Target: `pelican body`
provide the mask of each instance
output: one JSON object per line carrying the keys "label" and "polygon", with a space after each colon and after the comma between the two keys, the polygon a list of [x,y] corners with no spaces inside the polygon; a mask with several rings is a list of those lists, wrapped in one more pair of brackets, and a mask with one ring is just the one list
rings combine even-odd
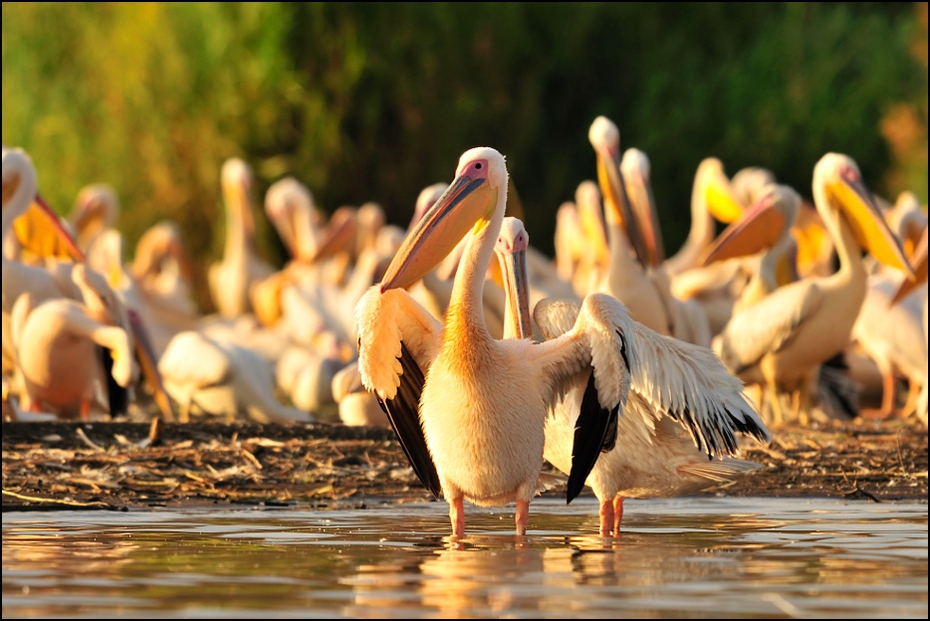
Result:
{"label": "pelican body", "polygon": [[[778,403],[778,391],[796,392],[795,415],[805,417],[810,415],[810,395],[821,364],[847,348],[867,290],[867,275],[862,255],[865,248],[879,261],[914,275],[897,239],[888,227],[863,181],[856,163],[846,155],[829,153],[821,158],[814,170],[813,189],[815,205],[835,243],[840,263],[839,271],[825,277],[808,277],[780,287],[731,319],[716,345],[721,357],[731,370],[748,383],[765,383],[774,405]],[[728,244],[738,243],[739,235],[731,235]],[[751,222],[744,221],[741,229],[752,230]],[[757,210],[754,217],[766,215],[770,210]],[[775,417],[783,420],[783,414],[776,408]]]}
{"label": "pelican body", "polygon": [[[495,506],[516,502],[516,535],[526,533],[530,502],[536,492],[543,463],[544,423],[550,405],[575,372],[592,365],[601,407],[609,412],[622,407],[629,384],[628,364],[635,362],[635,353],[627,349],[622,330],[631,323],[622,305],[607,295],[593,294],[584,299],[577,321],[562,337],[541,344],[527,339],[495,339],[483,319],[482,289],[506,209],[508,175],[503,156],[493,148],[477,147],[462,154],[454,181],[408,234],[379,284],[369,289],[356,307],[356,325],[359,338],[359,368],[364,386],[378,395],[418,476],[436,496],[444,496],[449,504],[453,538],[465,534],[464,499],[478,506]],[[447,256],[470,229],[454,279],[453,290],[444,324],[432,316],[404,290]]]}

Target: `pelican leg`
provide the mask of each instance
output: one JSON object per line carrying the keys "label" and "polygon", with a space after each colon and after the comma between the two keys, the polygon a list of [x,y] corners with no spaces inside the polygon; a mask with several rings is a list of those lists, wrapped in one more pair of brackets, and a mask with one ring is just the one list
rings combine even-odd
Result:
{"label": "pelican leg", "polygon": [[905,404],[902,407],[900,413],[901,418],[907,418],[916,413],[918,400],[922,389],[922,385],[915,381],[909,380],[909,388]]}
{"label": "pelican leg", "polygon": [[610,536],[613,534],[614,518],[614,505],[612,499],[605,499],[600,502],[599,516],[600,518],[600,536]]}
{"label": "pelican leg", "polygon": [[522,499],[517,499],[516,504],[515,524],[516,528],[516,533],[518,536],[522,536],[526,534],[529,512],[529,501]]}
{"label": "pelican leg", "polygon": [[460,537],[464,536],[465,526],[465,516],[462,496],[458,496],[449,500],[449,513],[453,537]]}
{"label": "pelican leg", "polygon": [[623,507],[624,497],[619,495],[614,498],[614,536],[620,536],[620,529],[623,513]]}
{"label": "pelican leg", "polygon": [[768,400],[770,401],[772,416],[772,426],[779,426],[784,424],[785,420],[779,396],[774,365],[774,358],[770,356],[766,356],[760,363],[760,369],[763,375],[765,382],[765,390],[768,394]]}
{"label": "pelican leg", "polygon": [[88,421],[90,416],[91,400],[87,398],[81,400],[80,407],[80,421],[84,422]]}
{"label": "pelican leg", "polygon": [[883,387],[882,392],[882,398],[881,413],[883,418],[887,418],[893,415],[895,410],[896,396],[896,379],[893,372],[889,369],[882,370]]}

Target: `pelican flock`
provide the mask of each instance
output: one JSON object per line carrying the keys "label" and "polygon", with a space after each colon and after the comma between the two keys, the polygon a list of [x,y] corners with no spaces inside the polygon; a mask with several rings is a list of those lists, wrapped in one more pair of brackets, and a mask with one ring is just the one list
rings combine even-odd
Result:
{"label": "pelican flock", "polygon": [[[391,225],[378,201],[326,209],[295,176],[281,176],[258,198],[251,165],[236,156],[217,163],[224,216],[224,249],[203,270],[210,309],[200,309],[194,299],[197,276],[183,229],[172,220],[157,220],[138,241],[131,261],[119,225],[133,211],[107,183],[90,183],[79,190],[68,218],[60,218],[42,201],[36,169],[24,149],[3,147],[3,420],[126,420],[153,412],[167,421],[209,419],[384,426],[393,430],[414,473],[431,495],[447,502],[452,536],[466,534],[466,502],[479,507],[514,506],[514,533],[527,533],[532,499],[560,473],[567,503],[589,488],[598,501],[599,534],[620,535],[624,499],[684,495],[728,482],[762,467],[740,456],[748,443],[766,444],[782,424],[858,414],[865,381],[883,396],[870,415],[927,422],[927,214],[908,191],[893,203],[870,192],[854,159],[846,154],[826,153],[812,170],[812,203],[765,168],[749,166],[728,177],[722,160],[712,155],[695,164],[690,205],[680,211],[691,227],[681,248],[665,248],[648,153],[632,146],[621,152],[619,127],[602,114],[587,129],[595,163],[590,179],[579,179],[557,211],[552,259],[530,245],[522,208],[502,152],[486,145],[462,152],[452,181],[423,186],[407,226]],[[288,256],[281,266],[261,255],[256,242],[255,198]]]}

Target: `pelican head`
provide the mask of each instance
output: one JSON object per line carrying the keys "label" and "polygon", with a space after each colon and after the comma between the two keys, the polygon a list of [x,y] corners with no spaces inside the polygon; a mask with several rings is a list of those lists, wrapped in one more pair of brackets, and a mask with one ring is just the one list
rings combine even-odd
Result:
{"label": "pelican head", "polygon": [[[312,193],[304,184],[292,177],[286,177],[277,181],[270,186],[265,195],[265,211],[292,257],[300,257],[302,251],[306,252],[301,243],[302,234],[311,234],[313,230],[313,217],[316,207]],[[301,231],[301,226],[306,229]]]}
{"label": "pelican head", "polygon": [[250,237],[254,232],[254,224],[249,195],[253,182],[253,173],[251,168],[244,160],[237,158],[229,158],[223,164],[221,172],[221,183],[224,199],[229,208],[242,219],[243,227]]}
{"label": "pelican head", "polygon": [[80,241],[85,241],[99,233],[102,229],[112,227],[118,218],[120,211],[120,204],[116,192],[112,186],[100,183],[83,187],[77,197],[69,219],[78,235]]}
{"label": "pelican head", "polygon": [[836,219],[825,211],[830,206],[836,208],[848,225],[860,247],[870,252],[875,259],[887,265],[904,271],[911,280],[915,277],[912,267],[906,258],[900,243],[884,219],[874,198],[862,179],[858,166],[852,158],[843,154],[828,153],[819,160],[814,169],[813,188],[816,205],[826,223]]}
{"label": "pelican head", "polygon": [[529,285],[527,279],[526,254],[529,244],[528,234],[522,221],[516,217],[506,216],[503,221],[495,249],[500,265],[504,289],[506,293],[506,304],[504,338],[531,338],[532,334],[529,294]]}
{"label": "pelican head", "polygon": [[658,215],[651,184],[651,166],[648,156],[641,150],[634,148],[630,148],[625,151],[620,164],[621,173],[626,184],[627,194],[644,238],[648,255],[649,265],[653,267],[657,266],[665,260],[665,251],[659,228]]}
{"label": "pelican head", "polygon": [[2,196],[3,220],[5,225],[9,219],[10,223],[27,210],[30,203],[36,194],[37,186],[37,178],[36,171],[30,157],[22,150],[14,148],[4,148],[2,158]]}
{"label": "pelican head", "polygon": [[615,123],[604,116],[598,116],[592,123],[589,129],[589,140],[597,155],[598,180],[603,196],[606,219],[608,223],[623,226],[641,265],[649,265],[649,253],[627,195],[623,174],[620,169],[619,131]]}
{"label": "pelican head", "polygon": [[741,199],[725,173],[722,161],[715,157],[707,157],[701,161],[695,174],[693,191],[698,200],[702,201],[712,216],[717,220],[729,225],[739,219],[744,210],[744,205],[750,204],[751,201]]}
{"label": "pelican head", "polygon": [[787,234],[796,221],[801,202],[799,194],[791,187],[781,184],[769,184],[759,191],[757,200],[740,219],[728,226],[709,249],[704,261],[705,266],[717,261],[752,255],[772,247]]}
{"label": "pelican head", "polygon": [[22,247],[29,249],[41,256],[69,256],[79,261],[84,259],[83,251],[79,249],[73,235],[63,225],[60,219],[37,191],[37,174],[30,157],[21,149],[4,147],[2,157],[2,229],[4,237],[14,227],[14,223],[22,216],[28,214],[29,218],[20,220],[25,226],[16,229],[16,235]]}
{"label": "pelican head", "polygon": [[460,158],[455,178],[439,198],[414,225],[388,267],[380,287],[382,292],[394,288],[402,288],[411,285],[441,262],[465,236],[471,228],[476,234],[486,228],[498,210],[503,218],[503,209],[497,206],[505,206],[508,186],[508,175],[503,155],[491,147],[476,147],[465,152]]}

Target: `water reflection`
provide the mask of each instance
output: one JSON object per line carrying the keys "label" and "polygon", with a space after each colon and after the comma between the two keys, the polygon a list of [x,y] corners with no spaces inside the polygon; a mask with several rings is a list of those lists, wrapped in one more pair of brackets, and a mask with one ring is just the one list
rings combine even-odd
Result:
{"label": "water reflection", "polygon": [[467,538],[450,541],[444,503],[400,505],[361,511],[311,511],[299,509],[205,512],[100,513],[15,513],[3,515],[3,617],[94,616],[302,616],[372,618],[471,617],[555,617],[680,616],[714,618],[757,616],[927,617],[927,504],[878,505],[859,502],[704,498],[630,502],[623,535],[616,539],[598,537],[593,501],[582,498],[571,505],[537,499],[526,537],[513,535],[511,513],[473,508]]}

